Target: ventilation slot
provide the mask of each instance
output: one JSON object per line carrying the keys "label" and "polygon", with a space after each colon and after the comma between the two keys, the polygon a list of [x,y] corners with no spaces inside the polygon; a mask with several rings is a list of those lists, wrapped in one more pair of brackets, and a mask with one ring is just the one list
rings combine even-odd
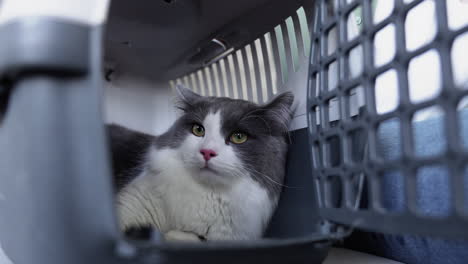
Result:
{"label": "ventilation slot", "polygon": [[273,44],[277,44],[272,46],[275,48],[273,49],[277,51],[279,58],[279,63],[281,71],[282,81],[282,83],[286,83],[288,76],[288,68],[287,64],[285,47],[283,35],[283,31],[281,25],[277,25],[279,26],[276,26],[274,31],[276,40]]}
{"label": "ventilation slot", "polygon": [[192,73],[191,75],[190,73],[191,86],[193,91],[198,93],[199,92],[198,90],[198,86],[196,76],[196,74]]}
{"label": "ventilation slot", "polygon": [[277,77],[276,62],[273,55],[273,47],[270,33],[266,33],[262,39],[261,40],[261,44],[264,58],[266,58],[265,61],[265,73],[267,77],[268,86],[267,89],[268,98],[274,97],[272,96],[277,93]]}
{"label": "ventilation slot", "polygon": [[241,79],[241,84],[242,92],[243,96],[242,99],[247,100],[252,100],[253,96],[252,95],[252,90],[250,86],[250,74],[251,76],[250,71],[247,70],[246,67],[248,60],[247,55],[245,48],[238,51],[237,54],[239,66],[239,71]]}
{"label": "ventilation slot", "polygon": [[252,47],[252,51],[254,62],[255,67],[256,85],[257,89],[258,102],[262,103],[267,101],[266,98],[268,97],[267,92],[267,86],[265,72],[265,65],[262,48],[261,47],[260,39],[256,39],[253,44]]}
{"label": "ventilation slot", "polygon": [[183,85],[184,83],[185,87],[190,87],[189,81],[189,77],[188,76],[184,76],[183,81]]}
{"label": "ventilation slot", "polygon": [[250,89],[247,90],[252,92],[252,99],[255,103],[259,102],[258,96],[259,92],[258,91],[259,85],[257,85],[257,79],[259,79],[258,62],[258,58],[255,53],[252,51],[256,49],[251,47],[253,46],[248,44],[245,48],[245,53],[246,55],[248,68],[247,75],[250,75]]}
{"label": "ventilation slot", "polygon": [[213,87],[211,75],[212,77],[212,75],[209,68],[207,67],[205,68],[204,69],[204,77],[205,77],[204,81],[206,85],[207,91],[207,95],[212,96],[213,96]]}
{"label": "ventilation slot", "polygon": [[218,62],[211,65],[210,70],[212,74],[210,75],[212,76],[215,89],[215,94],[213,95],[219,96],[223,96],[222,92],[221,94],[222,88],[222,84],[221,86],[220,77],[219,64]]}
{"label": "ventilation slot", "polygon": [[229,87],[232,87],[228,84],[231,83],[230,76],[229,78],[227,73],[226,66],[226,60],[224,59],[219,62],[219,64],[220,68],[222,77],[222,81],[224,89],[224,96],[228,97],[233,94],[231,92],[230,94]]}
{"label": "ventilation slot", "polygon": [[286,25],[288,33],[289,41],[293,70],[297,71],[299,67],[299,58],[297,41],[296,37],[296,33],[293,20],[290,16],[286,21]]}
{"label": "ventilation slot", "polygon": [[266,68],[269,67],[265,64],[267,63],[264,58],[263,55],[264,50],[262,48],[262,44],[260,39],[256,39],[254,43],[254,59],[256,59],[256,64],[258,65],[257,86],[261,88],[261,91],[258,91],[259,97],[259,102],[266,102],[269,96],[268,93],[268,87],[271,87],[271,80],[270,78],[270,83],[267,83]]}
{"label": "ventilation slot", "polygon": [[172,79],[170,82],[169,80],[169,84],[172,90],[173,89],[175,88],[175,83]]}
{"label": "ventilation slot", "polygon": [[201,95],[205,96],[206,94],[206,88],[203,76],[203,70],[199,70],[196,75],[197,81],[198,79],[198,84],[199,90]]}
{"label": "ventilation slot", "polygon": [[239,99],[238,84],[240,85],[240,78],[236,72],[238,72],[235,67],[235,60],[237,63],[236,55],[229,55],[227,59],[228,59],[228,66],[229,66],[227,70],[228,76],[230,76],[231,82],[232,83],[230,93],[234,98],[235,99]]}
{"label": "ventilation slot", "polygon": [[303,51],[304,56],[308,57],[309,56],[310,48],[310,36],[307,18],[305,11],[303,7],[302,7],[297,10],[298,25],[299,23],[300,29],[300,34],[297,35],[302,39]]}

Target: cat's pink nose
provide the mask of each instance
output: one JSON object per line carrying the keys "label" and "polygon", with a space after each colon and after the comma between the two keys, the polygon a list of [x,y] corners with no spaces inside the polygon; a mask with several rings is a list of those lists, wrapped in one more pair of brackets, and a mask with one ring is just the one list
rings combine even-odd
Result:
{"label": "cat's pink nose", "polygon": [[210,149],[201,149],[200,152],[203,156],[205,160],[205,161],[209,161],[212,158],[216,156],[217,156],[217,154],[214,150]]}

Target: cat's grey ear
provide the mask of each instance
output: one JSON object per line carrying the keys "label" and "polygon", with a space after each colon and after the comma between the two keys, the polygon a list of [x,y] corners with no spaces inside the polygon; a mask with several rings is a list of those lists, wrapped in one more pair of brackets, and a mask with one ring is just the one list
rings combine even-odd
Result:
{"label": "cat's grey ear", "polygon": [[180,99],[186,102],[192,102],[197,100],[201,98],[202,97],[188,88],[181,84],[177,84],[176,86],[176,90]]}
{"label": "cat's grey ear", "polygon": [[197,101],[203,97],[199,95],[188,88],[181,84],[177,84],[176,87],[179,103],[179,108],[183,109],[181,110],[185,110],[188,108],[187,107],[191,106]]}
{"label": "cat's grey ear", "polygon": [[275,97],[270,103],[269,103],[262,107],[265,111],[265,115],[269,121],[273,122],[274,125],[276,125],[276,129],[278,129],[283,132],[288,132],[288,127],[292,117],[292,107],[294,100],[294,96],[292,92],[285,92]]}

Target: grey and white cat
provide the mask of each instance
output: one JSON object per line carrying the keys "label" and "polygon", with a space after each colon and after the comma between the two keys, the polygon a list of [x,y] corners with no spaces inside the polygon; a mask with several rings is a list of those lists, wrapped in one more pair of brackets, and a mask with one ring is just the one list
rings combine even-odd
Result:
{"label": "grey and white cat", "polygon": [[279,198],[285,172],[285,161],[287,149],[287,141],[286,136],[291,115],[290,109],[293,102],[293,95],[289,92],[279,95],[269,104],[259,105],[246,101],[226,98],[204,97],[182,87],[177,87],[182,115],[166,133],[155,137],[133,131],[114,125],[109,126],[117,191],[117,207],[121,229],[143,226],[151,226],[156,228],[169,240],[197,241],[202,240],[240,240],[261,238],[276,206]]}

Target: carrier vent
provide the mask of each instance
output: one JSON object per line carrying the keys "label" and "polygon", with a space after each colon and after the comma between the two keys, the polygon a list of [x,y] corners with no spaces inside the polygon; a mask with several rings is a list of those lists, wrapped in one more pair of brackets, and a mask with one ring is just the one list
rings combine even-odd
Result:
{"label": "carrier vent", "polygon": [[202,95],[225,97],[248,100],[258,103],[268,102],[283,86],[287,81],[292,70],[296,73],[300,66],[301,57],[308,57],[310,48],[310,32],[305,11],[302,6],[294,14],[278,25],[271,31],[258,38],[253,42],[243,47],[197,71],[168,82],[173,89],[176,84],[183,84],[194,91]]}

